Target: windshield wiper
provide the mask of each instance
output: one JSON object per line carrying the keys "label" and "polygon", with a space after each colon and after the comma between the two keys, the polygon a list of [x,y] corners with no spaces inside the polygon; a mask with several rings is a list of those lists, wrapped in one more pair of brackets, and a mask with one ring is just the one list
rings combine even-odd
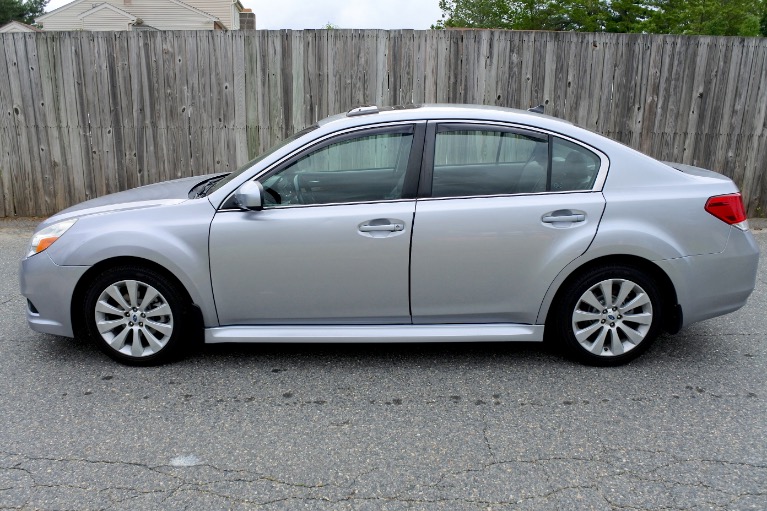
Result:
{"label": "windshield wiper", "polygon": [[197,186],[203,186],[194,196],[194,198],[198,198],[205,197],[210,189],[220,180],[226,176],[219,176],[212,178],[202,184]]}

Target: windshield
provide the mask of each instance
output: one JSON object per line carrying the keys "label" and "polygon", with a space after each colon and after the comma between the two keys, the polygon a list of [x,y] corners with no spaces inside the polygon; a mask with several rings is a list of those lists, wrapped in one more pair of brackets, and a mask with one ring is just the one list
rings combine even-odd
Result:
{"label": "windshield", "polygon": [[263,153],[259,155],[254,159],[248,162],[222,179],[218,180],[210,189],[206,190],[206,196],[216,191],[240,175],[247,170],[251,168],[256,164],[283,147],[304,135],[318,128],[318,125],[313,125],[290,136]]}

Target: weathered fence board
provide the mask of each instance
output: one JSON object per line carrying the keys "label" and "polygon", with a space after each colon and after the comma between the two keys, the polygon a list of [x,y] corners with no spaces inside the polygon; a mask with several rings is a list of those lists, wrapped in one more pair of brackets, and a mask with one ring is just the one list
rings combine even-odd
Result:
{"label": "weathered fence board", "polygon": [[389,105],[413,102],[478,103],[524,108],[544,103],[547,112],[604,134],[659,158],[707,167],[731,177],[742,187],[750,215],[767,214],[767,40],[756,38],[703,37],[499,31],[311,30],[239,32],[86,32],[0,35],[0,216],[47,215],[81,200],[152,182],[233,169],[286,136],[327,116],[363,104]]}

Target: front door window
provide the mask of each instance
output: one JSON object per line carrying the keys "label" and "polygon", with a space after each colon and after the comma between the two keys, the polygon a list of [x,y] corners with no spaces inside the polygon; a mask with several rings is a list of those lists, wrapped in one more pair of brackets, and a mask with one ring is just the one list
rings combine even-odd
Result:
{"label": "front door window", "polygon": [[374,202],[401,199],[413,137],[412,131],[404,133],[383,133],[364,135],[329,144],[299,158],[266,178],[262,181],[265,192],[265,208],[308,205]]}

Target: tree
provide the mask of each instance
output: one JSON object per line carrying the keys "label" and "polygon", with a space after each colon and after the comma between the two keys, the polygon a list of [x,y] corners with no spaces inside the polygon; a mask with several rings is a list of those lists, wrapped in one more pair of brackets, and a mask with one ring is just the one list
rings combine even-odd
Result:
{"label": "tree", "polygon": [[29,24],[34,23],[35,18],[42,15],[49,0],[0,0],[0,26],[12,21],[18,21]]}
{"label": "tree", "polygon": [[552,0],[440,0],[439,5],[443,12],[442,19],[431,27],[437,29],[453,27],[482,28],[500,28],[522,30],[559,30],[562,23],[558,14],[560,10],[558,6],[559,2]]}
{"label": "tree", "polygon": [[653,33],[693,34],[737,36],[760,36],[760,23],[763,10],[763,2],[759,0],[654,0],[651,12],[644,30]]}
{"label": "tree", "polygon": [[521,30],[561,30],[584,31],[605,31],[610,18],[609,13],[609,0],[440,0],[439,5],[443,12],[442,17],[432,28],[463,27],[474,28],[503,28]]}
{"label": "tree", "polygon": [[480,28],[511,28],[509,6],[507,0],[439,0],[439,7],[443,11],[442,18],[431,28],[463,27]]}
{"label": "tree", "polygon": [[612,0],[610,3],[610,9],[609,18],[606,27],[606,32],[629,33],[644,32],[644,27],[651,13],[648,2],[644,0]]}
{"label": "tree", "polygon": [[557,30],[556,24],[557,22],[558,2],[552,1],[530,0],[517,0],[519,1],[508,2],[513,28],[519,30]]}
{"label": "tree", "polygon": [[762,36],[767,37],[767,0],[765,0],[762,10],[762,13],[760,23],[760,32]]}
{"label": "tree", "polygon": [[458,27],[487,28],[502,28],[522,30],[540,30],[688,34],[745,36],[767,35],[767,0],[520,0],[440,0],[439,5],[443,12],[442,18],[433,28]]}
{"label": "tree", "polygon": [[562,0],[555,5],[551,7],[549,12],[553,15],[551,21],[557,30],[566,31],[593,32],[602,32],[606,30],[609,18],[609,3],[605,0]]}

